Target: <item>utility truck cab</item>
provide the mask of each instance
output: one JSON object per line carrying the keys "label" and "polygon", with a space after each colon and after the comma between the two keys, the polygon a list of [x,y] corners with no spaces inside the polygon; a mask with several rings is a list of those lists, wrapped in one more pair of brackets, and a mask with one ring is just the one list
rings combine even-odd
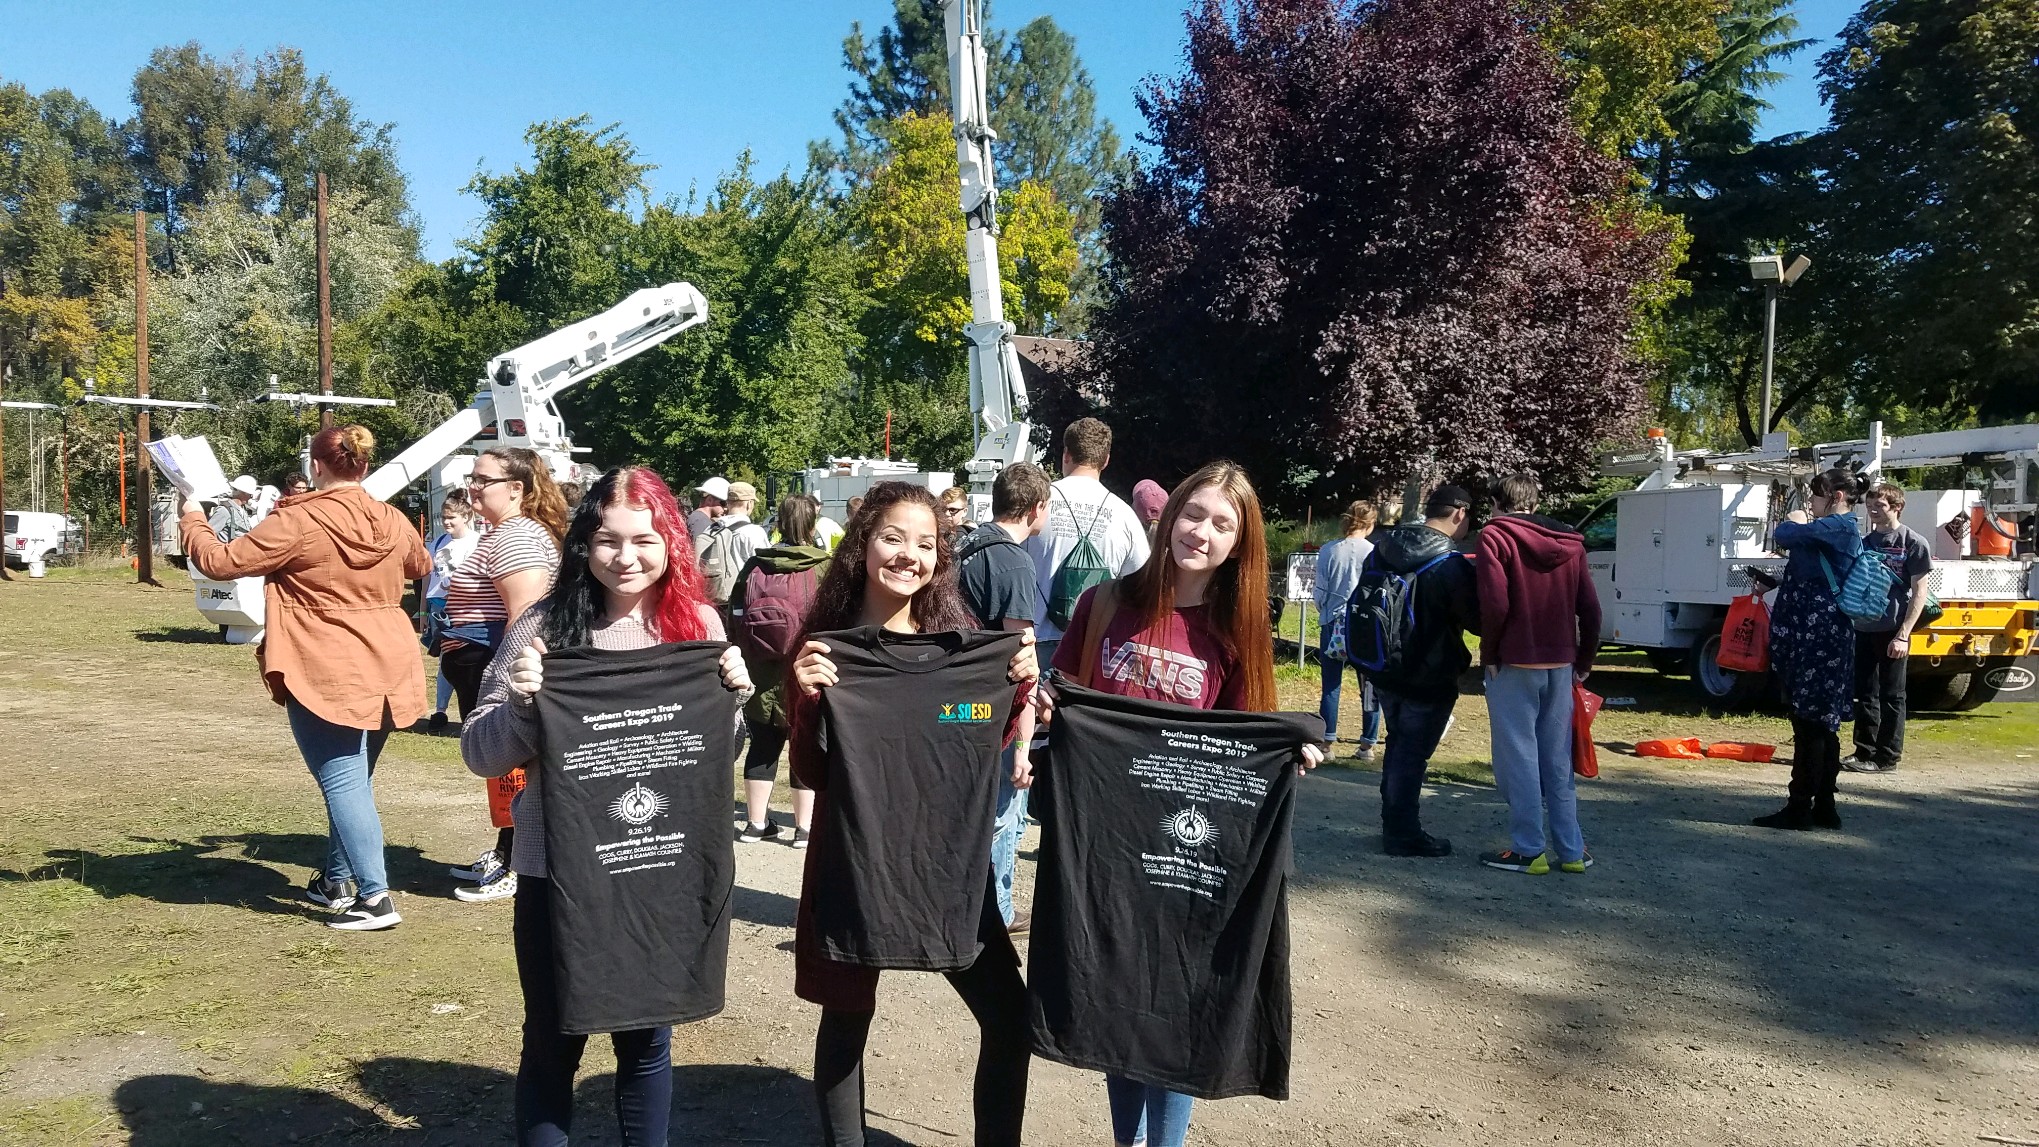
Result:
{"label": "utility truck cab", "polygon": [[44,577],[48,563],[58,558],[75,556],[82,551],[82,531],[77,521],[63,514],[6,510],[0,513],[0,558],[12,566],[26,569],[31,578]]}

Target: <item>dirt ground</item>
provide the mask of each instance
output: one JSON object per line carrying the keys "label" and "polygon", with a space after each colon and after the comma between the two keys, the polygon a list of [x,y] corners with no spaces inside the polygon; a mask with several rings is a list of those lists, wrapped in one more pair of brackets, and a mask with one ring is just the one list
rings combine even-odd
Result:
{"label": "dirt ground", "polygon": [[[1582,787],[1582,816],[1598,866],[1584,876],[1523,877],[1481,869],[1470,853],[1500,843],[1503,809],[1485,776],[1482,705],[1469,696],[1440,757],[1447,779],[1425,796],[1427,825],[1460,845],[1449,860],[1389,859],[1379,855],[1377,774],[1343,762],[1305,780],[1298,807],[1293,911],[1295,1014],[1293,1099],[1200,1103],[1191,1142],[1198,1145],[1779,1144],[1974,1144],[1982,1134],[2039,1141],[2039,857],[2028,840],[2039,795],[2039,705],[1919,722],[1905,770],[1844,781],[1842,833],[1764,833],[1746,820],[1782,802],[1783,767],[1638,761],[1619,749],[1644,735],[1779,740],[1781,720],[1707,715],[1688,700],[1689,689],[1616,662],[1595,687],[1637,700],[1600,722],[1604,777]],[[481,796],[448,737],[395,736],[377,777],[403,926],[359,936],[326,930],[296,892],[324,851],[324,815],[279,714],[256,689],[250,652],[216,645],[173,569],[159,591],[84,572],[0,586],[0,1144],[505,1144],[521,1007],[509,947],[509,905],[453,901],[446,865],[466,863],[489,839]],[[814,1142],[807,1072],[816,1010],[792,997],[790,941],[801,854],[770,844],[742,847],[726,1013],[675,1032],[675,1143],[722,1145]],[[967,1144],[974,1026],[939,977],[894,973],[885,980],[867,1068],[875,1143]],[[1055,1145],[1111,1142],[1097,1076],[1036,1060],[1028,1140]],[[589,1052],[577,1143],[614,1143],[606,1047]],[[1292,703],[1314,707],[1314,668],[1284,681]]]}

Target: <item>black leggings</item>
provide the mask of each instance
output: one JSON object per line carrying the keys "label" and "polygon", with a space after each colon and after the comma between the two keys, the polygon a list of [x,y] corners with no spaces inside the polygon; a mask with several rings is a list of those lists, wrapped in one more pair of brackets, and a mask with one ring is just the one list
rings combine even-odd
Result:
{"label": "black leggings", "polygon": [[[749,725],[749,743],[744,755],[744,778],[748,781],[776,782],[780,755],[789,741],[789,730],[774,723],[763,722]],[[791,787],[797,790],[805,790],[809,787],[788,770]]]}
{"label": "black leggings", "polygon": [[[944,974],[980,1025],[980,1046],[974,1081],[975,1144],[979,1147],[1017,1147],[1021,1140],[1031,1052],[1027,1037],[1027,993],[1017,963],[1006,955],[1010,947],[988,945],[972,967]],[[874,1013],[824,1008],[816,1035],[814,1084],[819,1101],[824,1147],[861,1147],[865,1144],[863,1054]],[[994,898],[987,897],[985,919],[980,921],[980,938],[986,927],[1004,928]]]}
{"label": "black leggings", "polygon": [[490,647],[468,644],[447,647],[440,656],[440,669],[455,690],[463,719],[473,712],[478,702],[478,694],[486,671],[494,652]]}
{"label": "black leggings", "polygon": [[1823,802],[1831,803],[1836,795],[1841,755],[1838,731],[1827,729],[1822,719],[1792,716],[1794,742],[1792,771],[1789,786],[1789,800],[1792,805],[1804,807]]}

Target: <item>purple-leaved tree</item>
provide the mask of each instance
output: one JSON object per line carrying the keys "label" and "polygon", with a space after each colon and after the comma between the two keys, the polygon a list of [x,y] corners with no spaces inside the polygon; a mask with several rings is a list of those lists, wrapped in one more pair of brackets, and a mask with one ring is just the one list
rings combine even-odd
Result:
{"label": "purple-leaved tree", "polygon": [[1475,480],[1526,466],[1559,487],[1585,479],[1596,447],[1635,424],[1644,374],[1630,341],[1635,287],[1656,277],[1668,256],[1661,239],[1641,233],[1622,208],[1625,170],[1587,145],[1568,116],[1565,81],[1518,0],[1205,0],[1190,11],[1187,72],[1141,93],[1152,154],[1105,202],[1109,261],[1080,384],[1042,394],[1037,419],[1054,428],[1091,411],[1115,424],[1115,474],[1172,481],[1215,456],[1245,463],[1277,505],[1384,491],[1419,473]]}

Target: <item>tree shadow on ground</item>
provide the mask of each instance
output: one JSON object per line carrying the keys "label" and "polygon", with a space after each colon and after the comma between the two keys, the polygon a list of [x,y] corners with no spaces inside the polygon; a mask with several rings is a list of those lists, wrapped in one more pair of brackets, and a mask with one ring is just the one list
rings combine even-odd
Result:
{"label": "tree shadow on ground", "polygon": [[[71,879],[108,899],[135,896],[166,904],[222,904],[262,913],[299,914],[317,908],[304,899],[301,880],[275,866],[282,864],[317,870],[324,865],[329,844],[325,836],[299,833],[248,833],[229,835],[207,835],[191,841],[130,835],[127,839],[138,847],[133,851],[114,853],[75,849],[48,849],[45,863],[26,872],[0,871],[0,883],[60,879]],[[391,888],[410,895],[448,897],[452,885],[440,864],[427,860],[416,845],[387,845],[384,852]]]}
{"label": "tree shadow on ground", "polygon": [[[1580,786],[1582,823],[1598,865],[1585,875],[1522,876],[1483,868],[1477,850],[1506,844],[1506,807],[1495,791],[1455,785],[1433,788],[1424,798],[1425,828],[1454,840],[1458,854],[1438,861],[1382,857],[1375,774],[1337,776],[1298,805],[1296,855],[1301,885],[1357,895],[1372,941],[1393,965],[1434,984],[1445,998],[1504,1001],[1545,1021],[1542,1039],[1556,1051],[1605,1064],[1648,1059],[1660,1046],[1789,1035],[1814,1044],[1832,1062],[1875,1056],[1884,1064],[1899,1041],[1954,1039],[2023,1047],[2039,1029],[2039,970],[2028,957],[2039,944],[2039,913],[2032,908],[2039,861],[2026,842],[2039,799],[2039,778],[1904,790],[1876,780],[1842,780],[1843,832],[1780,832],[1750,827],[1749,818],[1782,805],[1785,768],[1748,764],[1746,777],[1617,761],[1612,772]],[[1649,1008],[1616,1008],[1594,988],[1619,982],[1626,997],[1654,1000]]]}
{"label": "tree shadow on ground", "polygon": [[225,645],[224,639],[218,627],[168,626],[160,626],[147,629],[133,630],[134,639],[148,643],[166,643],[204,645]]}
{"label": "tree shadow on ground", "polygon": [[[464,1147],[512,1142],[513,1076],[498,1069],[390,1056],[362,1063],[345,1095],[305,1088],[230,1083],[189,1075],[151,1075],[128,1080],[118,1086],[113,1100],[128,1131],[130,1147],[272,1147],[285,1143],[338,1142],[405,1147]],[[795,1073],[762,1065],[675,1065],[671,1142],[713,1147],[814,1140],[818,1136],[811,1085]],[[577,1089],[573,1142],[584,1147],[608,1147],[618,1142],[613,1113],[613,1074],[585,1075]],[[874,1129],[867,1140],[876,1147],[909,1147],[909,1141]],[[585,1064],[599,1067],[607,1054],[605,1040],[591,1040]],[[927,1142],[948,1141],[954,1137],[939,1133]]]}

